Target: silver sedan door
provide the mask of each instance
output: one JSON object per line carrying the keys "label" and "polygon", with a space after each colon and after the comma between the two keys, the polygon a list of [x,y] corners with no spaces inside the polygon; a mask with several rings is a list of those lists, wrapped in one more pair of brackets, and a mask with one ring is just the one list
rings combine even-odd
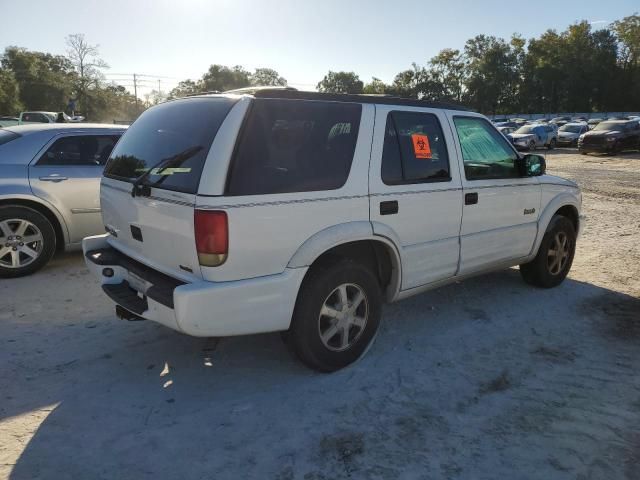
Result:
{"label": "silver sedan door", "polygon": [[84,132],[82,133],[57,135],[32,162],[29,168],[30,185],[34,194],[54,205],[65,218],[71,243],[80,242],[84,237],[104,232],[100,210],[99,194],[100,182],[104,166],[112,149],[120,136],[119,132],[94,133]]}

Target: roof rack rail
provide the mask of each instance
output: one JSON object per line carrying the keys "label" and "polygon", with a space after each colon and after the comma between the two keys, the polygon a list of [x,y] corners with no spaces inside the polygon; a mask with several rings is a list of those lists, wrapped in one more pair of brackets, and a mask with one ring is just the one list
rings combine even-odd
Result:
{"label": "roof rack rail", "polygon": [[191,97],[203,95],[214,94],[220,94],[224,92],[213,90],[211,91],[206,91],[189,94],[186,95],[186,97]]}
{"label": "roof rack rail", "polygon": [[297,89],[293,87],[287,86],[250,86],[246,87],[224,91],[223,93],[232,94],[251,94],[255,93],[259,91],[266,91],[264,90],[277,91],[283,90],[292,91],[297,91]]}
{"label": "roof rack rail", "polygon": [[272,98],[327,101],[373,104],[400,105],[463,111],[473,111],[465,106],[454,102],[442,101],[431,101],[401,97],[385,95],[353,94],[340,94],[303,91],[292,89],[275,89],[271,87],[250,92],[257,98]]}

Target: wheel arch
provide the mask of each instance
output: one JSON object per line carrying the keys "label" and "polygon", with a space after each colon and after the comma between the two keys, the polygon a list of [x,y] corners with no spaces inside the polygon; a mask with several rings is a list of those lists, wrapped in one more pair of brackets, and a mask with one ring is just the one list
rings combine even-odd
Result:
{"label": "wheel arch", "polygon": [[20,206],[30,208],[44,215],[50,222],[54,229],[56,237],[56,250],[60,251],[64,249],[68,242],[68,232],[66,228],[66,224],[58,211],[53,207],[31,198],[13,197],[7,198],[0,198],[0,206]]}
{"label": "wheel arch", "polygon": [[567,217],[573,223],[576,233],[580,232],[581,227],[580,222],[580,205],[578,200],[575,196],[568,193],[564,193],[555,197],[545,208],[542,212],[538,221],[538,232],[532,253],[534,256],[539,248],[551,220],[556,215],[561,215]]}
{"label": "wheel arch", "polygon": [[317,233],[304,242],[296,252],[287,265],[289,268],[312,267],[319,264],[334,262],[338,258],[353,258],[362,263],[370,265],[375,268],[375,272],[385,293],[386,301],[392,301],[397,295],[400,289],[402,265],[398,249],[394,243],[388,238],[374,234],[371,223],[367,221],[358,221],[332,226]]}

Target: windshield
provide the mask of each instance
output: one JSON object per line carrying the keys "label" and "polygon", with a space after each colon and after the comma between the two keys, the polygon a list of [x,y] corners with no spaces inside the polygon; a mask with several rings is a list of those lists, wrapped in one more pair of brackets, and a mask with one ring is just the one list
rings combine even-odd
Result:
{"label": "windshield", "polygon": [[576,133],[580,133],[583,127],[578,125],[565,125],[561,127],[560,126],[559,131],[563,132]]}
{"label": "windshield", "polygon": [[161,104],[146,111],[131,125],[113,150],[105,170],[106,177],[132,182],[144,175],[143,183],[153,187],[190,193],[196,193],[207,154],[220,126],[228,113],[237,100],[223,97],[211,98],[195,97]]}
{"label": "windshield", "polygon": [[611,122],[601,122],[592,130],[595,131],[611,130],[614,131],[623,131],[623,124],[619,123]]}
{"label": "windshield", "polygon": [[535,133],[535,127],[531,126],[522,126],[513,133],[520,134],[531,134]]}

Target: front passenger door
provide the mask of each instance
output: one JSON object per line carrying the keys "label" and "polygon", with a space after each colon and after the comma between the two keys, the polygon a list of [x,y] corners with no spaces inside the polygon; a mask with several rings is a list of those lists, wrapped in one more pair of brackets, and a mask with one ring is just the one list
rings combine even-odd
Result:
{"label": "front passenger door", "polygon": [[62,214],[66,221],[71,243],[80,242],[84,237],[104,232],[101,216],[99,196],[100,181],[105,163],[120,135],[119,134],[91,135],[85,133],[58,136],[47,146],[45,151],[30,164],[29,171],[30,186],[35,195],[44,199],[55,206]]}
{"label": "front passenger door", "polygon": [[541,198],[541,188],[536,177],[523,177],[516,164],[518,154],[497,130],[482,117],[453,115],[451,120],[457,135],[457,145],[461,157],[463,170],[462,179],[464,202],[461,235],[461,257],[459,274],[464,274],[483,269],[492,265],[515,260],[527,256],[531,252],[537,232],[537,227]]}

